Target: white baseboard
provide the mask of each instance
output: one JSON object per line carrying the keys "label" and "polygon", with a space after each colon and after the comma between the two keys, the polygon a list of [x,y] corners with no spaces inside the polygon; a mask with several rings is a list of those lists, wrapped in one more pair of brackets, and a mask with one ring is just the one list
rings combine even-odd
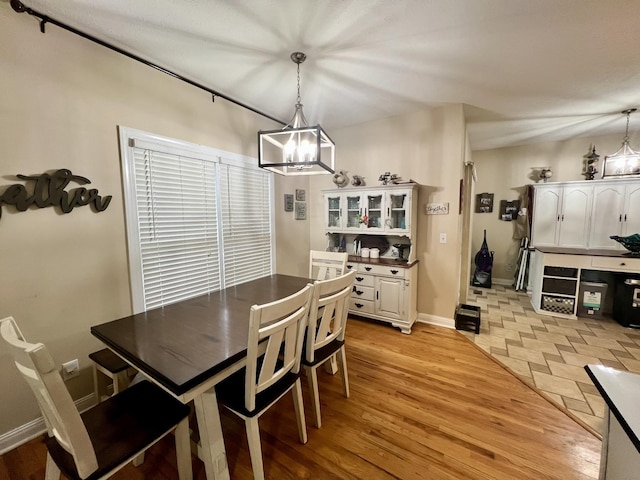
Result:
{"label": "white baseboard", "polygon": [[[43,417],[39,417],[15,429],[4,434],[0,435],[0,455],[12,450],[46,432],[46,426]],[[93,393],[74,402],[79,411],[83,412],[95,404],[94,395]]]}
{"label": "white baseboard", "polygon": [[455,327],[455,320],[452,318],[443,317],[424,313],[419,313],[416,320],[417,322],[429,324],[454,329]]}
{"label": "white baseboard", "polygon": [[498,285],[507,286],[513,286],[514,282],[514,280],[512,279],[492,278],[492,282]]}

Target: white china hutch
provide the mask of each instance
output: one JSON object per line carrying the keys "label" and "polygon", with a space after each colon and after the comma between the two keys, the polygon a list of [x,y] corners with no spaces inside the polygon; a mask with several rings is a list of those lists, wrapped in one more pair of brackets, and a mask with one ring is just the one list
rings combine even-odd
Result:
{"label": "white china hutch", "polygon": [[[348,269],[358,271],[351,298],[350,313],[387,322],[398,328],[404,333],[409,334],[417,316],[417,260],[414,246],[417,218],[418,185],[413,183],[383,186],[343,188],[323,191],[325,231],[331,239],[349,253]],[[364,257],[359,255],[362,247],[379,248],[379,258]]]}

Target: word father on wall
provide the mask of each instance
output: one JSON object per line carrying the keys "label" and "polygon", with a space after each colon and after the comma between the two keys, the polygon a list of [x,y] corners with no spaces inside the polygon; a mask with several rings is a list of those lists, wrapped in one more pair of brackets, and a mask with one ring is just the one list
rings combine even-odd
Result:
{"label": "word father on wall", "polygon": [[33,205],[40,208],[44,208],[49,206],[58,207],[65,213],[71,212],[74,207],[91,204],[97,212],[105,211],[111,201],[112,195],[101,197],[96,189],[88,189],[81,187],[69,190],[64,190],[72,181],[82,185],[92,183],[87,178],[73,174],[69,169],[60,169],[51,174],[45,174],[29,176],[18,174],[18,178],[25,181],[34,181],[35,185],[32,194],[28,192],[26,187],[21,184],[10,185],[0,196],[0,218],[2,214],[2,204],[12,205],[19,211],[23,212]]}

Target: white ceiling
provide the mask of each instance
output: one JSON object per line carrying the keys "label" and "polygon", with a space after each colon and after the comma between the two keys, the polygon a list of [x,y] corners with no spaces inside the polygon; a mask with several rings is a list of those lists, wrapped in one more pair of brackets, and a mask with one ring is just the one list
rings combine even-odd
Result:
{"label": "white ceiling", "polygon": [[[22,0],[25,5],[115,45],[284,121],[290,121],[296,97],[296,67],[289,57],[291,51],[304,51],[309,58],[301,67],[301,97],[309,124],[320,123],[328,133],[341,127],[449,103],[464,103],[473,150],[620,132],[622,138],[626,122],[621,110],[640,105],[640,0],[172,0]],[[640,112],[631,118],[631,130],[640,129]]]}

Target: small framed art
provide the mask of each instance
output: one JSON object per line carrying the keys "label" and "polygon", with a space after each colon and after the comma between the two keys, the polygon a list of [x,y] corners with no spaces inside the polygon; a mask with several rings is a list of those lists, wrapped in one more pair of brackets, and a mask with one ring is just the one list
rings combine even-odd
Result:
{"label": "small framed art", "polygon": [[290,212],[294,211],[294,195],[292,194],[284,194],[284,211],[286,212]]}
{"label": "small framed art", "polygon": [[298,202],[302,202],[306,201],[305,189],[296,189],[295,192],[295,200]]}
{"label": "small framed art", "polygon": [[295,202],[295,219],[298,220],[306,220],[307,213],[306,210],[306,206],[307,208],[306,202]]}

